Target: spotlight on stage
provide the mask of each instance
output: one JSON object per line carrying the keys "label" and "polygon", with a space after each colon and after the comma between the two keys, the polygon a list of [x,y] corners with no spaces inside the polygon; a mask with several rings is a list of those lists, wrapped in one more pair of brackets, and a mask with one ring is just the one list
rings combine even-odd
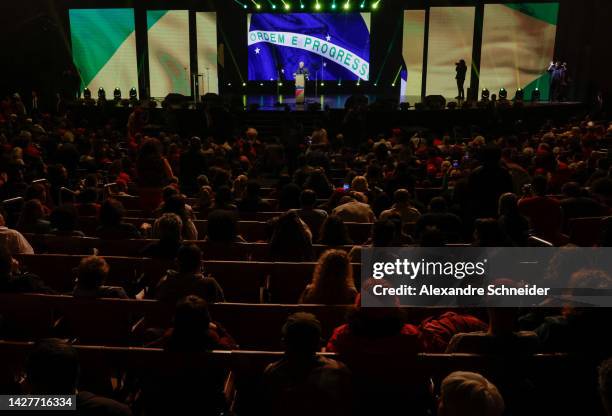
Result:
{"label": "spotlight on stage", "polygon": [[121,100],[121,90],[117,87],[116,87],[113,92],[113,96],[115,100]]}
{"label": "spotlight on stage", "polygon": [[259,10],[260,9],[262,8],[261,4],[257,3],[255,3],[255,8]]}
{"label": "spotlight on stage", "polygon": [[506,100],[508,95],[506,89],[502,87],[499,91],[499,99],[502,100]]}
{"label": "spotlight on stage", "polygon": [[284,5],[284,9],[288,11],[289,9],[290,11],[291,5],[289,3],[285,3]]}
{"label": "spotlight on stage", "polygon": [[92,96],[89,88],[85,88],[83,92],[84,99],[89,100],[90,100]]}
{"label": "spotlight on stage", "polygon": [[515,101],[523,101],[524,99],[524,91],[522,88],[518,88],[515,94]]}
{"label": "spotlight on stage", "polygon": [[486,101],[489,100],[490,96],[490,94],[489,90],[485,88],[485,89],[482,90],[481,97],[482,101]]}
{"label": "spotlight on stage", "polygon": [[98,91],[98,99],[101,100],[105,100],[106,98],[105,90],[101,87],[100,87]]}
{"label": "spotlight on stage", "polygon": [[337,7],[336,1],[334,0],[331,5],[331,9],[335,10]]}
{"label": "spotlight on stage", "polygon": [[350,1],[348,0],[344,3],[343,8],[345,10],[349,10],[350,8]]}
{"label": "spotlight on stage", "polygon": [[360,4],[360,9],[364,9],[365,7],[365,0],[363,0]]}
{"label": "spotlight on stage", "polygon": [[276,4],[272,4],[271,7],[274,11],[277,7]]}
{"label": "spotlight on stage", "polygon": [[320,9],[321,11],[321,4],[317,1],[314,6],[315,10],[319,11]]}
{"label": "spotlight on stage", "polygon": [[531,100],[532,102],[536,102],[540,101],[541,97],[540,89],[536,88],[535,89],[532,93]]}
{"label": "spotlight on stage", "polygon": [[371,8],[373,10],[377,10],[379,6],[379,4],[381,0],[377,0],[376,2],[372,3]]}

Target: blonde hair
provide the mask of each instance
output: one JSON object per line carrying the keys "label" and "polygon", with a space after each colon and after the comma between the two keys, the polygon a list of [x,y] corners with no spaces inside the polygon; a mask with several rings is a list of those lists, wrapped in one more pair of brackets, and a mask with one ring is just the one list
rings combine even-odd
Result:
{"label": "blonde hair", "polygon": [[441,387],[439,410],[438,414],[441,416],[501,416],[504,410],[504,401],[496,386],[481,375],[473,372],[459,371],[452,373],[443,380]]}
{"label": "blonde hair", "polygon": [[[315,268],[310,286],[311,290],[311,297],[318,300],[321,303],[333,303],[333,300],[343,292],[354,291],[355,287],[353,275],[353,270],[348,256],[346,252],[342,250],[331,249],[324,252],[319,259]],[[326,299],[332,300],[332,302],[325,302]]]}

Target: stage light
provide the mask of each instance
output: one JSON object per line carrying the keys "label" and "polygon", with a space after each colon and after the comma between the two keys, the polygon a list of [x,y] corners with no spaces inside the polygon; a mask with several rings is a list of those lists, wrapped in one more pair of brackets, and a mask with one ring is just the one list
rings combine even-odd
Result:
{"label": "stage light", "polygon": [[535,89],[532,93],[532,101],[535,102],[539,101],[541,97],[541,94],[539,88],[535,88]]}
{"label": "stage light", "polygon": [[258,10],[262,8],[261,4],[257,3],[255,3],[256,10],[257,8]]}
{"label": "stage light", "polygon": [[393,83],[391,85],[392,87],[396,87],[394,86],[397,84]]}
{"label": "stage light", "polygon": [[359,7],[361,8],[359,9],[364,9],[365,7],[365,0],[361,2]]}
{"label": "stage light", "polygon": [[334,1],[331,5],[331,9],[335,10],[337,7],[335,0]]}
{"label": "stage light", "polygon": [[283,83],[282,82],[278,82],[278,86],[281,87],[283,86]]}
{"label": "stage light", "polygon": [[84,99],[88,100],[91,99],[91,92],[89,88],[85,88],[83,92]]}
{"label": "stage light", "polygon": [[373,9],[371,10],[375,10],[378,9],[379,5],[379,4],[381,0],[377,0],[376,2],[372,3],[371,8]]}
{"label": "stage light", "polygon": [[105,91],[101,86],[98,91],[98,99],[106,99]]}
{"label": "stage light", "polygon": [[489,90],[485,88],[486,89],[483,89],[481,94],[481,98],[484,102],[484,100],[488,100],[490,96],[490,94]]}
{"label": "stage light", "polygon": [[518,101],[523,101],[524,99],[524,91],[522,88],[518,88],[515,94],[515,100]]}
{"label": "stage light", "polygon": [[507,98],[507,91],[506,89],[502,87],[499,91],[499,93],[498,95],[500,100],[506,100]]}
{"label": "stage light", "polygon": [[326,83],[322,82],[320,84],[321,87],[325,86],[325,84]]}
{"label": "stage light", "polygon": [[113,95],[114,99],[116,100],[120,100],[121,98],[121,91],[117,86],[114,90]]}
{"label": "stage light", "polygon": [[305,7],[304,3],[300,0],[300,9],[304,9]]}
{"label": "stage light", "polygon": [[374,83],[373,86],[376,87],[377,87],[377,83]]}
{"label": "stage light", "polygon": [[243,6],[243,9],[247,9],[248,7],[245,3]]}
{"label": "stage light", "polygon": [[264,85],[264,84],[262,81],[259,85],[263,87]]}
{"label": "stage light", "polygon": [[277,7],[276,4],[272,3],[271,4],[271,7],[274,11]]}
{"label": "stage light", "polygon": [[289,3],[285,3],[284,5],[284,9],[286,10],[290,10],[291,6]]}
{"label": "stage light", "polygon": [[321,10],[321,4],[317,1],[315,4],[314,8],[315,8],[316,11]]}
{"label": "stage light", "polygon": [[350,1],[347,0],[344,4],[343,7],[344,10],[349,10],[350,8]]}
{"label": "stage light", "polygon": [[246,87],[247,83],[246,85],[246,82],[243,82],[242,85],[244,87]]}
{"label": "stage light", "polygon": [[137,89],[134,87],[132,87],[129,92],[129,95],[130,99],[135,100],[137,99]]}

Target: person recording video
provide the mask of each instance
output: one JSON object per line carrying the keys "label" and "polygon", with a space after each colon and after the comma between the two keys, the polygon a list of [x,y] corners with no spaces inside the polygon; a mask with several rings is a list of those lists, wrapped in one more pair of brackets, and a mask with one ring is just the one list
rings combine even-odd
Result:
{"label": "person recording video", "polygon": [[458,96],[455,98],[459,100],[464,100],[465,98],[464,84],[466,76],[467,70],[467,66],[465,61],[466,60],[462,59],[456,63],[456,79],[458,91]]}

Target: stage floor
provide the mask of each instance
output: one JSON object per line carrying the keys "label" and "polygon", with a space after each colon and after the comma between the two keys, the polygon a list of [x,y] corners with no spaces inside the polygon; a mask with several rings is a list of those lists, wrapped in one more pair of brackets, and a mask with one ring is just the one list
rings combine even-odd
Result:
{"label": "stage floor", "polygon": [[[344,109],[345,102],[352,94],[322,94],[318,96],[306,96],[306,105],[296,105],[294,95],[260,94],[242,95],[242,100],[243,104],[246,109],[255,106],[261,111],[282,111],[286,105],[291,111],[303,111],[308,110],[309,104],[319,104],[321,109]],[[534,102],[524,101],[524,107],[574,106],[581,103],[572,101],[560,102],[552,102],[546,101]],[[390,100],[390,97],[379,96],[371,94],[364,94],[368,99],[370,104],[380,100]],[[414,110],[414,104],[420,102],[422,98],[416,97],[409,97],[405,100],[411,104],[410,110]],[[445,99],[448,102],[458,102],[454,97]]]}

